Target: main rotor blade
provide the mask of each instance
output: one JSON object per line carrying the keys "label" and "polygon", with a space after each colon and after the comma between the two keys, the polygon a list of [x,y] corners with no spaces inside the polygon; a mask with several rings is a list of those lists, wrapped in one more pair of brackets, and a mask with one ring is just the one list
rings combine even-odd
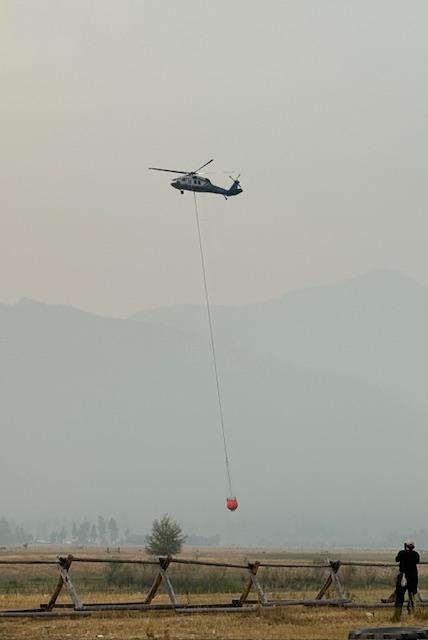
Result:
{"label": "main rotor blade", "polygon": [[184,171],[173,170],[160,168],[153,167],[149,167],[149,170],[156,170],[160,171],[176,173],[177,174],[181,174],[185,175],[189,173],[190,172]]}
{"label": "main rotor blade", "polygon": [[218,175],[225,174],[229,175],[232,173],[234,173],[234,170],[220,171],[211,171],[205,172],[207,171],[201,172],[197,172],[201,175]]}
{"label": "main rotor blade", "polygon": [[212,162],[213,162],[213,159],[210,159],[210,160],[194,171],[188,173],[193,174],[198,172],[202,169]]}

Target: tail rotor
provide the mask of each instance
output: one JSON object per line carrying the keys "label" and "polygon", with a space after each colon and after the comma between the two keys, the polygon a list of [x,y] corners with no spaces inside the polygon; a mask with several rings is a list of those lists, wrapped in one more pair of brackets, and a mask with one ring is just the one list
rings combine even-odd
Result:
{"label": "tail rotor", "polygon": [[243,191],[241,186],[239,180],[241,174],[238,174],[235,179],[231,176],[229,176],[233,183],[229,190],[228,195],[237,195],[241,193]]}

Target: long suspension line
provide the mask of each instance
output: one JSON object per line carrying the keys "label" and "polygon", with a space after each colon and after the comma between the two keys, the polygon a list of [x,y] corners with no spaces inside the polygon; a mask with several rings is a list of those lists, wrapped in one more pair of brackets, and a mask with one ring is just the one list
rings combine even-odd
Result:
{"label": "long suspension line", "polygon": [[207,283],[205,263],[201,234],[197,201],[195,192],[193,192],[195,209],[195,215],[198,235],[201,261],[204,285],[205,296],[210,338],[213,360],[213,364],[215,376],[221,430],[224,449],[226,471],[227,475],[229,490],[229,495],[232,496],[233,494],[230,469],[230,465],[228,453],[224,422],[224,417],[222,404],[221,393],[218,370],[214,337],[213,326],[210,304]]}

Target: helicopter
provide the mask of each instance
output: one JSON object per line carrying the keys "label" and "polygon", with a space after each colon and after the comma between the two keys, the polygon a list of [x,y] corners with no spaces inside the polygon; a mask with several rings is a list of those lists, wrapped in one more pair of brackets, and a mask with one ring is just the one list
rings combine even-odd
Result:
{"label": "helicopter", "polygon": [[179,190],[182,195],[186,191],[191,191],[199,193],[203,192],[223,195],[225,199],[242,193],[242,189],[239,180],[239,175],[235,178],[230,177],[233,183],[231,187],[228,189],[213,184],[208,178],[198,173],[202,169],[211,163],[214,159],[211,159],[194,171],[182,171],[153,167],[149,167],[150,170],[154,170],[181,174],[181,176],[173,179],[171,183],[172,187]]}

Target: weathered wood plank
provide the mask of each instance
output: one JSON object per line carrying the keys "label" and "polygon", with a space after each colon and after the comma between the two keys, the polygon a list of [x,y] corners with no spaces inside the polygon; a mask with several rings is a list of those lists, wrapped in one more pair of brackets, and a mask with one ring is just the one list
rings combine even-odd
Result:
{"label": "weathered wood plank", "polygon": [[145,604],[150,604],[157,592],[161,583],[162,583],[163,577],[161,570],[161,562],[162,564],[162,568],[164,571],[168,568],[171,558],[167,557],[159,558],[157,563],[159,567],[159,571],[156,576],[148,593],[145,600]]}
{"label": "weathered wood plank", "polygon": [[83,606],[75,588],[68,573],[67,563],[67,559],[60,559],[59,566],[59,570],[65,587],[74,605],[74,610],[82,610]]}
{"label": "weathered wood plank", "polygon": [[[50,612],[53,609],[63,587],[64,583],[62,574],[60,574],[57,585],[47,605],[43,608]],[[74,557],[70,554],[64,559],[64,565],[68,571],[71,565]],[[56,564],[58,565],[58,560]]]}

